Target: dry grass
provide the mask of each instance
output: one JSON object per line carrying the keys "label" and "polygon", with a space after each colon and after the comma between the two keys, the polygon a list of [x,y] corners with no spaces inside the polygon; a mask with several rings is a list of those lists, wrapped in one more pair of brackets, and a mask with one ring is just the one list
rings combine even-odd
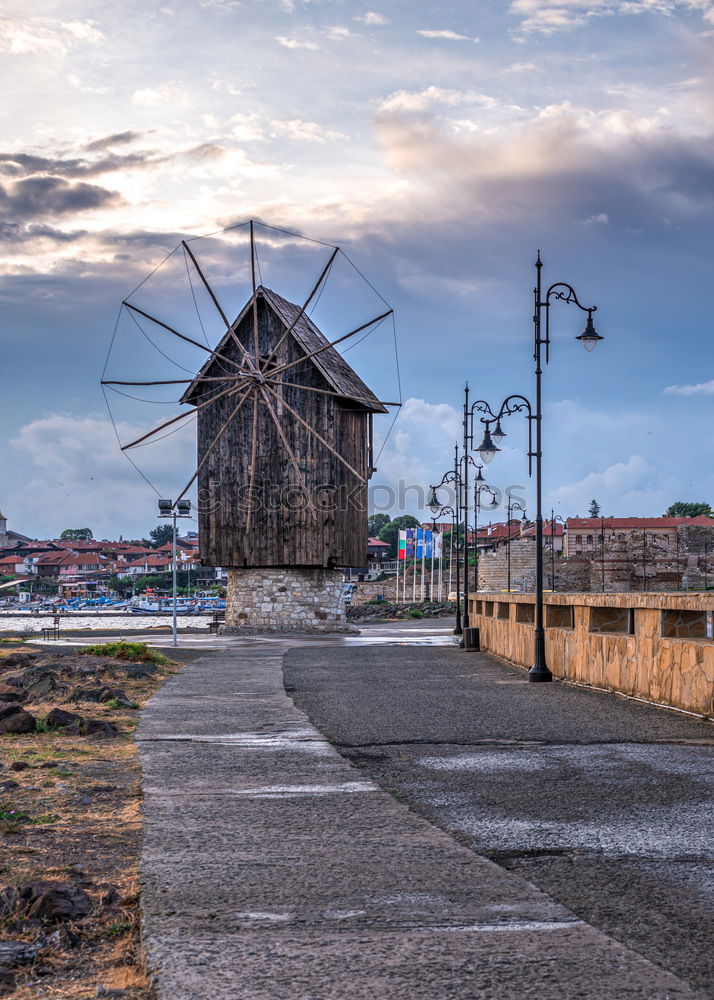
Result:
{"label": "dry grass", "polygon": [[[73,925],[65,925],[77,941],[65,938],[61,947],[44,949],[32,967],[17,970],[16,1000],[82,1000],[96,997],[98,987],[127,990],[127,1000],[148,1000],[154,996],[143,966],[141,953],[138,879],[141,838],[141,776],[136,745],[132,737],[137,718],[136,710],[81,703],[63,706],[88,717],[113,722],[123,735],[110,739],[63,735],[59,732],[6,736],[2,739],[2,781],[15,780],[20,787],[2,794],[0,820],[0,886],[18,886],[35,878],[72,883],[89,894],[93,904],[91,915]],[[108,683],[121,686],[128,698],[141,706],[180,665],[170,662],[151,677],[138,680],[107,678]],[[17,927],[15,916],[0,918],[0,938],[32,941],[49,928]],[[41,718],[60,702],[56,699],[23,706]],[[15,822],[9,815],[12,810],[27,815],[31,821]],[[30,765],[27,770],[11,771],[8,766],[17,760]],[[1,650],[1,658],[12,650]]]}

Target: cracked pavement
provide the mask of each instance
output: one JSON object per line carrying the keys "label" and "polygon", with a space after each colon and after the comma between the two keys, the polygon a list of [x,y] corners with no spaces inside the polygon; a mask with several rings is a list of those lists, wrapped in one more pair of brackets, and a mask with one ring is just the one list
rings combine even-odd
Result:
{"label": "cracked pavement", "polygon": [[526,878],[579,917],[684,979],[705,996],[713,996],[714,869],[711,796],[714,779],[714,728],[710,723],[611,695],[563,684],[530,685],[524,672],[485,655],[447,649],[434,652],[418,648],[398,648],[385,657],[373,649],[344,651],[338,660],[322,651],[292,650],[285,659],[285,682],[296,703],[361,772],[469,848]]}
{"label": "cracked pavement", "polygon": [[[617,757],[624,724],[615,705],[637,714],[641,708],[608,696],[574,693],[593,700],[579,721],[571,691],[562,685],[519,685],[521,675],[488,659],[453,649],[445,627],[365,628],[362,639],[241,639],[193,662],[166,683],[143,712],[137,737],[144,776],[145,839],[142,860],[143,941],[160,1000],[440,1000],[444,998],[530,1000],[706,997],[706,988],[695,982],[696,963],[677,969],[666,948],[653,957],[593,911],[588,917],[577,892],[568,900],[566,889],[583,885],[586,900],[597,894],[588,888],[590,856],[568,876],[557,871],[549,888],[544,865],[578,858],[578,849],[550,825],[559,819],[556,781],[543,802],[519,773],[518,760],[534,762],[523,773],[531,780],[548,774],[551,735],[562,749],[577,735],[598,749],[602,739]],[[647,734],[662,750],[707,749],[703,743],[677,744],[712,732],[703,724],[648,708]],[[601,762],[607,793],[589,804],[597,819],[611,795],[623,797],[620,774]],[[495,817],[496,810],[521,822],[504,838],[502,830],[487,836],[479,826],[479,815]],[[582,768],[563,754],[558,765],[574,797]],[[700,899],[700,875],[695,869],[677,885],[682,899]],[[670,806],[699,802],[699,784],[680,774],[687,788]],[[699,839],[692,839],[693,865],[705,864]],[[644,820],[655,792],[641,792]],[[579,821],[581,839],[587,842],[585,814]]]}

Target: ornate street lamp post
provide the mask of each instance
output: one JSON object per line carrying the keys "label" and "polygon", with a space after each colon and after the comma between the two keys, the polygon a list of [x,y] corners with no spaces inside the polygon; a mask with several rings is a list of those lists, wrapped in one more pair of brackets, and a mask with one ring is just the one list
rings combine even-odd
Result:
{"label": "ornate street lamp post", "polygon": [[[483,461],[489,463],[498,451],[499,435],[505,436],[500,423],[502,415],[515,411],[505,408],[511,399],[520,399],[523,403],[516,409],[528,408],[529,427],[535,422],[535,449],[529,448],[529,459],[535,456],[536,464],[536,588],[535,599],[534,664],[528,675],[529,681],[540,682],[552,681],[552,676],[546,661],[543,607],[543,526],[542,503],[542,349],[545,345],[545,363],[549,363],[550,337],[549,329],[551,300],[574,304],[588,315],[584,331],[577,338],[588,351],[592,350],[602,338],[594,328],[592,316],[597,307],[585,307],[580,303],[572,286],[563,282],[557,282],[549,286],[544,296],[542,289],[542,262],[539,251],[536,262],[536,284],[534,290],[534,317],[535,409],[533,413],[529,402],[523,397],[510,397],[495,416],[487,405],[488,419],[480,418],[485,425],[484,438],[478,450]],[[494,419],[497,423],[492,436],[490,430],[490,424]],[[545,325],[542,317],[545,310]]]}
{"label": "ornate street lamp post", "polygon": [[493,508],[498,507],[498,493],[492,487],[485,483],[482,473],[483,466],[476,465],[477,472],[474,481],[473,495],[474,499],[474,551],[475,555],[474,576],[474,593],[477,594],[479,587],[479,563],[478,540],[479,538],[478,515],[481,508],[481,497],[482,493],[489,493],[492,499],[488,507]]}
{"label": "ornate street lamp post", "polygon": [[[454,466],[444,474],[440,483],[430,486],[431,493],[427,503],[435,521],[437,517],[446,514],[452,514],[452,535],[456,557],[456,617],[454,634],[461,635],[464,627],[468,626],[468,618],[462,622],[461,597],[460,555],[462,548],[466,551],[466,559],[464,567],[464,575],[466,582],[468,578],[468,550],[465,536],[463,542],[459,539],[458,532],[463,501],[463,481],[461,471],[464,455],[460,460],[458,443],[454,451]],[[437,489],[448,484],[453,484],[455,497],[453,506],[446,506],[442,504],[437,495]],[[468,591],[465,587],[465,598]]]}

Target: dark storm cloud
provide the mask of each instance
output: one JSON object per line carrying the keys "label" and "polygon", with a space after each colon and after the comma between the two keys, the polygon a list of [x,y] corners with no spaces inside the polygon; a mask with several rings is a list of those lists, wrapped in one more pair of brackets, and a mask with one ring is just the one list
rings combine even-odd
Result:
{"label": "dark storm cloud", "polygon": [[82,147],[89,152],[102,151],[113,147],[117,145],[129,144],[141,138],[145,133],[133,131],[120,132],[93,141]]}
{"label": "dark storm cloud", "polygon": [[126,170],[147,169],[165,161],[167,157],[160,157],[150,152],[123,155],[112,154],[97,160],[90,160],[82,158],[72,158],[68,159],[44,157],[23,153],[0,153],[0,172],[8,176],[20,177],[46,173],[75,178],[92,177],[108,173]]}
{"label": "dark storm cloud", "polygon": [[93,209],[115,207],[122,203],[121,196],[117,193],[101,187],[81,182],[71,183],[60,177],[47,176],[26,178],[6,186],[0,185],[0,216],[12,222],[23,221],[34,218],[63,216]]}

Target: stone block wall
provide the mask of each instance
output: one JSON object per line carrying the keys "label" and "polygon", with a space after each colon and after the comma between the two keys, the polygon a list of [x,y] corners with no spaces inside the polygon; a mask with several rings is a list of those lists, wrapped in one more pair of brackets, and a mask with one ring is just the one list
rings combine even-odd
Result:
{"label": "stone block wall", "polygon": [[[546,660],[554,677],[619,692],[714,718],[714,594],[622,593],[618,594],[560,593],[544,595]],[[480,593],[471,598],[470,624],[479,628],[482,648],[524,667],[531,668],[534,656],[533,595]],[[553,614],[554,605],[565,610]]]}
{"label": "stone block wall", "polygon": [[353,631],[346,623],[346,612],[343,594],[343,573],[335,570],[284,568],[228,569],[225,624],[220,631],[224,634],[261,633],[316,633]]}

